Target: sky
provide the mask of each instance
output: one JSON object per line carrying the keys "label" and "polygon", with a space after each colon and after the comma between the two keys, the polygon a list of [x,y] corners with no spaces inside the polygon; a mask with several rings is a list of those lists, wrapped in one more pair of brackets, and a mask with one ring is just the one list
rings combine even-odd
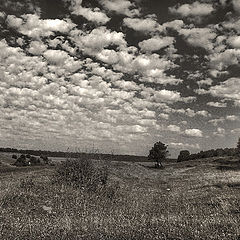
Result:
{"label": "sky", "polygon": [[0,147],[11,147],[27,149],[86,151],[93,148],[105,153],[146,155],[156,141],[160,141],[168,145],[171,155],[175,158],[180,150],[188,149],[191,153],[214,148],[235,147],[240,131],[240,0],[87,0],[0,0]]}

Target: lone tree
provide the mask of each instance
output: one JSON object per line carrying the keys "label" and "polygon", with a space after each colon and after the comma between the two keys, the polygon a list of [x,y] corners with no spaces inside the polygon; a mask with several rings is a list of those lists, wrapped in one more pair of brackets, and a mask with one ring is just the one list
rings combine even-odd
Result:
{"label": "lone tree", "polygon": [[149,152],[148,158],[149,160],[153,160],[156,161],[156,165],[154,165],[158,168],[164,167],[162,165],[162,161],[165,160],[168,154],[167,146],[168,148],[168,146],[163,143],[159,141],[158,143],[157,141]]}

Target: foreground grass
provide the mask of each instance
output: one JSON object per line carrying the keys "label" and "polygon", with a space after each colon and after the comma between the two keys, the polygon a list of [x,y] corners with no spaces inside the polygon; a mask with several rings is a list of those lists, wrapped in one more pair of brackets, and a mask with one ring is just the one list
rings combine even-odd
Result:
{"label": "foreground grass", "polygon": [[140,240],[161,239],[215,239],[238,240],[240,233],[240,179],[238,171],[218,171],[215,161],[201,162],[193,161],[189,163],[170,164],[163,170],[157,170],[129,163],[109,163],[109,168],[111,175],[107,185],[93,192],[87,191],[83,188],[79,189],[60,183],[52,183],[54,169],[47,169],[3,175],[0,179],[0,239],[107,239],[115,240],[128,239]]}

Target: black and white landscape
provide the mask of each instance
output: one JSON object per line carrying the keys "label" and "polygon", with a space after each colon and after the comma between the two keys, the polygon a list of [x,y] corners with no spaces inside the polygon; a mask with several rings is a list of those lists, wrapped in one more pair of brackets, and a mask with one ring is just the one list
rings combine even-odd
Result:
{"label": "black and white landscape", "polygon": [[239,191],[240,177],[240,0],[0,0],[0,239],[142,239],[218,239],[235,240],[240,239],[240,195]]}

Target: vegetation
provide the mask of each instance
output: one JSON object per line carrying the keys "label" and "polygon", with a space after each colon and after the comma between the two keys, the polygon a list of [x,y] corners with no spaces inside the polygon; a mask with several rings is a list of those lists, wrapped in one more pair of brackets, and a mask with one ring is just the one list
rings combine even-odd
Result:
{"label": "vegetation", "polygon": [[30,166],[42,165],[51,164],[51,160],[46,156],[40,156],[40,158],[33,156],[32,156],[28,154],[27,155],[21,154],[17,159],[15,158],[18,156],[14,155],[11,157],[14,159],[16,159],[14,165],[19,167]]}
{"label": "vegetation", "polygon": [[206,158],[217,157],[232,156],[236,156],[237,154],[237,149],[235,148],[219,148],[217,149],[213,149],[205,151],[201,151],[197,153],[188,155],[187,152],[183,153],[185,152],[183,151],[188,151],[186,150],[181,151],[178,157],[178,162],[183,161],[193,160],[198,159]]}
{"label": "vegetation", "polygon": [[73,160],[69,159],[68,160],[61,163],[58,167],[55,176],[55,182],[59,182],[79,188],[81,188],[89,190],[96,190],[101,186],[106,184],[108,179],[108,171],[106,167],[104,168],[100,168],[96,166],[92,160],[84,159],[77,159]]}
{"label": "vegetation", "polygon": [[[190,167],[188,163],[166,163],[164,170],[160,172],[140,165],[136,163],[108,162],[108,178],[104,185],[99,184],[95,191],[87,191],[81,184],[76,186],[74,178],[55,178],[64,163],[55,169],[45,166],[38,168],[17,168],[19,171],[2,174],[0,184],[0,230],[0,239],[18,240],[31,239],[69,240],[74,239],[101,240],[184,240],[188,239],[197,240],[209,239],[218,240],[235,240],[239,238],[240,228],[239,224],[240,220],[239,210],[240,198],[239,185],[239,171],[226,170],[225,172],[216,168],[225,164],[233,166],[230,160],[225,158],[225,163],[217,161],[218,157],[204,161],[192,161]],[[89,164],[85,161],[76,167],[77,162],[68,162],[66,168],[74,168],[76,175],[80,165],[84,165],[86,170],[85,174],[96,178],[88,168]],[[105,161],[92,161],[89,168],[100,169],[105,169]]]}
{"label": "vegetation", "polygon": [[161,168],[162,166],[162,160],[163,162],[166,158],[168,153],[167,147],[169,147],[163,143],[159,141],[158,143],[157,141],[149,152],[148,159],[151,160],[156,161],[156,165],[154,165],[158,168]]}
{"label": "vegetation", "polygon": [[240,137],[238,140],[236,151],[237,156],[240,158]]}
{"label": "vegetation", "polygon": [[99,153],[98,149],[91,149],[90,152],[72,152],[54,151],[34,150],[29,150],[10,148],[0,148],[0,152],[18,153],[20,154],[38,156],[58,157],[61,158],[82,158],[108,160],[123,161],[140,162],[144,162],[148,160],[146,156],[121,155],[113,154],[113,151],[109,151],[112,153],[107,154]]}
{"label": "vegetation", "polygon": [[190,152],[187,150],[182,150],[182,152],[181,150],[177,160],[178,162],[185,161],[189,160],[190,156]]}

